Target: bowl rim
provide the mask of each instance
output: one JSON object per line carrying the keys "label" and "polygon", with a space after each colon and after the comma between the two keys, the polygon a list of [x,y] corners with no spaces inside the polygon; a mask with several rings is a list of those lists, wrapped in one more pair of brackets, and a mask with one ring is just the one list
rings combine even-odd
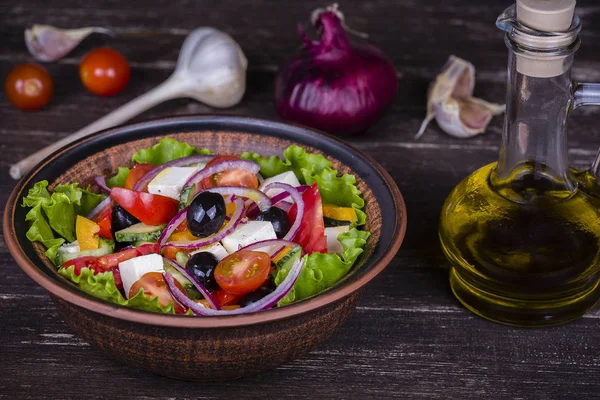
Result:
{"label": "bowl rim", "polygon": [[[80,307],[110,317],[141,324],[183,328],[208,328],[239,327],[276,321],[293,317],[330,305],[360,289],[378,275],[393,259],[400,247],[405,236],[407,223],[405,202],[398,186],[386,170],[370,156],[336,137],[304,126],[259,118],[218,114],[220,115],[180,116],[154,119],[137,123],[117,126],[94,133],[65,146],[50,155],[35,166],[30,172],[20,179],[10,194],[4,209],[3,228],[4,238],[10,253],[19,266],[27,275],[51,294]],[[17,236],[14,222],[20,194],[31,180],[35,176],[57,157],[90,140],[122,131],[145,129],[167,122],[176,121],[187,122],[212,120],[211,119],[234,123],[268,124],[273,128],[288,128],[300,129],[333,141],[338,145],[358,154],[368,161],[385,183],[392,197],[395,212],[394,229],[390,243],[375,262],[357,279],[314,296],[308,299],[283,307],[259,312],[226,316],[207,316],[192,318],[188,316],[152,313],[96,300],[75,287],[69,288],[60,286],[39,270],[35,264],[31,262],[20,245]]]}

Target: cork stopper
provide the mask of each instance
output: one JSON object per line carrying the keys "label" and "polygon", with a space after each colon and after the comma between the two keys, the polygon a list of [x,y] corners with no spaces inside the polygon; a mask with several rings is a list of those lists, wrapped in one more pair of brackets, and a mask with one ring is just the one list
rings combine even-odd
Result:
{"label": "cork stopper", "polygon": [[516,8],[517,20],[526,26],[539,31],[550,32],[560,32],[567,31],[571,25],[573,17],[576,0],[516,0]]}
{"label": "cork stopper", "polygon": [[[522,24],[534,30],[545,32],[563,32],[568,31],[572,24],[576,0],[516,0],[516,16],[518,21]],[[533,77],[540,78],[549,78],[563,74],[571,66],[566,62],[567,58],[563,56],[551,57],[544,57],[517,55],[517,70],[522,74]]]}

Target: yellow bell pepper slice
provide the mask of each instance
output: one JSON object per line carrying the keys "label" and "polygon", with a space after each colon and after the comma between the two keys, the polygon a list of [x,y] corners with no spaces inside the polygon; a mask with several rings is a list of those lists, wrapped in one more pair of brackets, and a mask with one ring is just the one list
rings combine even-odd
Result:
{"label": "yellow bell pepper slice", "polygon": [[198,240],[198,238],[191,234],[192,233],[188,230],[184,230],[186,231],[175,232],[171,235],[169,240],[168,241],[178,242],[183,241],[191,241]]}
{"label": "yellow bell pepper slice", "polygon": [[94,222],[84,217],[77,215],[76,220],[76,237],[79,245],[80,251],[91,250],[98,249],[99,245],[99,238],[98,234],[100,230],[100,226]]}
{"label": "yellow bell pepper slice", "polygon": [[292,249],[292,247],[286,247],[280,251],[272,260],[272,263],[276,264],[288,254]]}
{"label": "yellow bell pepper slice", "polygon": [[355,209],[354,208],[348,207],[342,207],[330,204],[323,204],[322,209],[323,207],[323,216],[332,219],[340,221],[349,221],[354,222],[358,220]]}

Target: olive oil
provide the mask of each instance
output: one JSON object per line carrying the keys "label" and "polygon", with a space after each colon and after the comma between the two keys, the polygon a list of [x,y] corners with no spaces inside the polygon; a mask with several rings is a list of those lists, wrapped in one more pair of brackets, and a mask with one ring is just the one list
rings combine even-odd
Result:
{"label": "olive oil", "polygon": [[495,322],[524,326],[544,326],[562,323],[579,317],[595,304],[600,296],[600,199],[589,195],[580,189],[565,190],[562,182],[558,182],[535,163],[524,163],[505,182],[495,179],[496,162],[478,170],[459,183],[449,196],[442,210],[439,233],[443,250],[451,263],[450,283],[455,296],[470,310]]}

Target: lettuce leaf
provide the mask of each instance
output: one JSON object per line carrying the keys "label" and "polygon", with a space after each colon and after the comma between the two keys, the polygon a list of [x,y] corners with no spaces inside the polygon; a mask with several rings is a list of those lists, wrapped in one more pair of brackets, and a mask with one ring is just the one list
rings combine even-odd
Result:
{"label": "lettuce leaf", "polygon": [[85,189],[79,188],[77,183],[56,186],[52,195],[47,191],[48,181],[39,181],[29,191],[27,196],[23,200],[23,207],[32,207],[26,216],[26,220],[32,223],[26,235],[30,241],[40,241],[47,249],[46,254],[52,262],[56,262],[56,255],[58,247],[64,243],[65,239],[70,242],[75,241],[75,215],[86,215],[104,199],[103,195],[94,194]]}
{"label": "lettuce leaf", "polygon": [[337,171],[332,168],[332,164],[323,155],[307,153],[305,149],[293,144],[284,151],[285,161],[276,156],[262,157],[257,153],[244,152],[241,157],[258,163],[261,167],[260,172],[265,179],[287,171],[293,171],[301,183],[309,185],[317,182],[324,203],[345,207],[353,207],[357,214],[358,220],[357,225],[364,225],[366,218],[365,213],[361,210],[364,206],[364,201],[361,196],[361,192],[356,186],[356,179],[354,175],[346,174],[339,176]]}
{"label": "lettuce leaf", "polygon": [[123,187],[125,186],[125,182],[130,171],[130,169],[126,167],[118,167],[118,171],[116,175],[112,177],[107,180],[107,185],[109,188],[118,187]]}
{"label": "lettuce leaf", "polygon": [[158,166],[173,160],[198,154],[213,154],[210,150],[204,148],[198,149],[184,142],[181,142],[175,139],[166,137],[166,138],[161,139],[159,143],[149,148],[142,149],[136,152],[132,157],[132,161],[138,163],[150,163]]}
{"label": "lettuce leaf", "polygon": [[68,268],[60,268],[58,273],[76,284],[81,290],[94,296],[112,303],[127,306],[146,311],[174,314],[174,304],[172,300],[169,305],[164,307],[159,304],[159,296],[151,299],[145,296],[143,288],[132,298],[126,299],[117,288],[114,282],[113,273],[110,271],[94,275],[94,271],[87,268],[82,268],[79,276],[75,275],[73,265]]}
{"label": "lettuce leaf", "polygon": [[[346,232],[341,233],[338,238],[342,245],[344,250],[341,255],[315,253],[305,256],[305,263],[299,277],[290,291],[278,304],[280,306],[290,304],[318,293],[332,286],[345,276],[362,252],[370,233],[353,228]],[[276,286],[284,280],[290,269],[281,268],[277,272],[275,279]]]}

